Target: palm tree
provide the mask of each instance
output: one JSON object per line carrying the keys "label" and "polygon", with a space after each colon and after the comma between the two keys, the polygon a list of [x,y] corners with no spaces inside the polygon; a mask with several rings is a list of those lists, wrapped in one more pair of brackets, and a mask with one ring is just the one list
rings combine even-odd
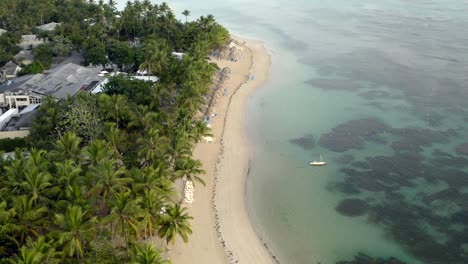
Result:
{"label": "palm tree", "polygon": [[200,120],[195,122],[190,132],[190,138],[191,138],[196,142],[198,143],[204,137],[211,137],[214,135],[212,134],[211,133],[211,129],[207,126],[205,122]]}
{"label": "palm tree", "polygon": [[161,107],[162,104],[167,101],[167,100],[170,96],[171,92],[173,92],[173,87],[169,85],[158,82],[153,85],[153,89],[151,94],[152,102],[151,108],[157,110]]}
{"label": "palm tree", "polygon": [[22,151],[17,151],[15,154],[15,159],[11,161],[9,165],[5,167],[5,174],[7,179],[6,183],[10,188],[6,189],[11,193],[14,194],[20,194],[22,193],[22,189],[21,184],[24,179],[24,168],[26,165],[25,158],[24,160]]}
{"label": "palm tree", "polygon": [[126,171],[124,168],[118,168],[115,160],[104,159],[96,166],[91,167],[89,176],[92,186],[89,193],[96,195],[101,198],[103,202],[107,201],[108,196],[115,192],[124,190],[128,188],[127,185],[132,182],[132,178],[125,177]]}
{"label": "palm tree", "polygon": [[185,109],[189,112],[191,116],[198,111],[200,111],[205,103],[205,98],[196,94],[189,94],[187,95],[181,95],[181,96],[176,99],[178,99],[177,106],[181,108]]}
{"label": "palm tree", "polygon": [[[73,205],[77,205],[87,209],[91,206],[92,206],[92,203],[90,203],[88,194],[89,192],[85,185],[76,185],[72,184],[74,185],[69,185],[64,189],[65,191],[65,196],[67,200],[66,201],[59,201],[59,203],[61,202],[65,202],[65,204],[67,204],[71,202]],[[59,205],[56,206],[59,207]]]}
{"label": "palm tree", "polygon": [[88,161],[91,166],[96,166],[103,161],[109,159],[111,155],[107,144],[108,143],[103,140],[94,140],[89,143],[84,149],[84,155]]}
{"label": "palm tree", "polygon": [[24,170],[24,181],[21,183],[22,193],[25,194],[31,195],[31,199],[35,201],[43,202],[48,202],[50,197],[55,194],[59,192],[60,190],[59,186],[53,185],[53,178],[49,172],[41,172],[36,168],[31,167],[27,166]]}
{"label": "palm tree", "polygon": [[21,247],[19,252],[13,257],[7,260],[9,263],[14,264],[40,264],[44,263],[45,255],[37,250],[28,248],[23,246],[24,247]]}
{"label": "palm tree", "polygon": [[149,236],[153,236],[157,228],[160,218],[161,210],[163,210],[165,203],[164,204],[165,199],[164,195],[155,189],[150,190],[146,190],[141,197],[140,204],[142,211],[140,222],[142,223],[144,236],[146,240]]}
{"label": "palm tree", "polygon": [[47,170],[48,162],[45,158],[44,155],[46,152],[43,150],[38,150],[34,148],[32,148],[29,152],[28,160],[26,165],[31,167],[36,168],[40,171],[43,172]]}
{"label": "palm tree", "polygon": [[189,10],[185,10],[182,12],[182,16],[183,14],[186,18],[186,22],[187,24],[187,19],[189,15],[190,17],[190,11]]}
{"label": "palm tree", "polygon": [[165,259],[160,255],[161,253],[160,251],[155,249],[152,245],[138,243],[133,246],[133,254],[131,263],[134,264],[168,264],[172,263],[170,261]]}
{"label": "palm tree", "polygon": [[76,164],[73,160],[65,160],[67,161],[60,162],[56,162],[55,164],[55,168],[56,172],[55,175],[58,182],[61,186],[62,190],[66,189],[68,186],[72,186],[81,185],[84,181],[84,179],[82,175],[81,176],[82,171],[81,166]]}
{"label": "palm tree", "polygon": [[158,123],[157,124],[158,113],[154,112],[151,111],[147,105],[137,105],[131,113],[130,116],[130,120],[131,120],[128,125],[128,127],[133,128],[138,128],[157,127]]}
{"label": "palm tree", "polygon": [[138,152],[138,157],[142,160],[144,164],[153,164],[160,160],[164,158],[164,154],[167,148],[168,139],[164,136],[161,136],[159,130],[152,128],[151,127],[144,137],[138,139],[137,142],[141,146]]}
{"label": "palm tree", "polygon": [[162,220],[161,227],[158,232],[159,237],[164,238],[167,244],[170,242],[175,243],[176,237],[178,234],[186,244],[188,241],[188,237],[192,232],[189,222],[189,220],[194,218],[185,213],[186,208],[181,208],[179,204],[176,203],[174,206],[169,206],[166,209],[166,213],[162,216]]}
{"label": "palm tree", "polygon": [[139,68],[142,72],[146,70],[148,75],[148,81],[151,74],[160,73],[167,67],[168,61],[168,57],[167,55],[164,51],[158,50],[153,53],[149,53],[145,58],[145,59]]}
{"label": "palm tree", "polygon": [[56,161],[72,159],[70,160],[79,160],[81,151],[80,147],[81,139],[74,133],[69,132],[61,136],[54,146],[54,149],[50,153],[51,158]]}
{"label": "palm tree", "polygon": [[0,238],[3,238],[0,247],[0,256],[6,252],[15,250],[19,245],[18,241],[14,237],[17,227],[14,223],[13,225],[14,220],[15,212],[13,208],[8,208],[5,200],[0,203]]}
{"label": "palm tree", "polygon": [[125,134],[115,125],[109,125],[108,127],[108,131],[105,135],[107,141],[111,151],[113,158],[117,161],[119,165],[122,165],[122,156],[121,151],[122,145],[125,141]]}
{"label": "palm tree", "polygon": [[[54,263],[59,263],[58,256],[57,252],[55,251],[55,247],[51,245],[52,241],[48,242],[44,236],[40,236],[35,241],[30,238],[27,239],[27,243],[20,250],[20,254],[18,255],[15,263],[39,263],[43,264]],[[38,260],[41,261],[34,262]]]}
{"label": "palm tree", "polygon": [[13,197],[13,206],[15,213],[13,223],[16,227],[16,232],[19,242],[24,242],[27,236],[39,237],[39,234],[42,226],[46,219],[43,217],[48,213],[48,208],[43,206],[35,206],[34,199],[23,196]]}
{"label": "palm tree", "polygon": [[175,168],[175,172],[173,176],[173,179],[180,178],[184,178],[193,182],[197,181],[205,185],[205,183],[198,175],[204,174],[206,172],[201,168],[202,164],[200,160],[195,160],[190,157],[187,157],[178,161],[176,164]]}
{"label": "palm tree", "polygon": [[127,99],[125,96],[118,94],[109,95],[105,94],[103,94],[99,96],[99,101],[103,104],[106,114],[105,114],[107,118],[113,121],[117,124],[117,127],[120,127],[121,120],[124,119],[128,112],[128,106],[127,108],[128,103]]}
{"label": "palm tree", "polygon": [[187,133],[186,133],[182,130],[176,130],[170,137],[170,146],[169,144],[171,156],[169,163],[171,165],[176,163],[180,158],[184,158],[190,156],[192,153],[192,146],[188,138]]}
{"label": "palm tree", "polygon": [[125,192],[114,193],[113,207],[110,214],[108,218],[111,223],[111,230],[113,225],[115,221],[115,229],[112,230],[114,237],[118,229],[120,234],[128,246],[130,238],[136,236],[139,232],[139,224],[138,218],[141,214],[141,208],[139,205],[139,199],[132,198],[130,191]]}
{"label": "palm tree", "polygon": [[164,163],[161,162],[160,164],[151,166],[147,166],[140,169],[133,169],[131,172],[134,182],[131,190],[137,194],[140,194],[148,190],[157,190],[168,199],[173,195],[174,191],[172,186],[172,182],[167,177],[167,171],[164,167]]}
{"label": "palm tree", "polygon": [[82,210],[80,206],[73,205],[68,207],[65,214],[55,214],[55,222],[60,230],[57,234],[58,238],[58,242],[62,247],[63,253],[68,257],[72,257],[74,256],[79,259],[83,258],[85,251],[85,245],[92,237],[94,233],[94,227],[96,222],[96,218],[88,218],[86,215],[87,212]]}

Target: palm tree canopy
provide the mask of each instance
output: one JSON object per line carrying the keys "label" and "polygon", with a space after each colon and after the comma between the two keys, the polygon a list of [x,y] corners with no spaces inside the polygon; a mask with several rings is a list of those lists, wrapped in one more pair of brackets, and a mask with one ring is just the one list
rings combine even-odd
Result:
{"label": "palm tree canopy", "polygon": [[172,263],[170,261],[165,259],[160,255],[161,251],[155,249],[152,245],[147,244],[143,244],[137,243],[139,244],[134,245],[133,249],[132,260],[131,264],[168,264]]}
{"label": "palm tree canopy", "polygon": [[175,244],[176,236],[180,236],[186,244],[188,241],[188,237],[192,232],[189,222],[190,219],[194,219],[186,212],[187,208],[181,208],[179,204],[176,203],[174,206],[170,206],[166,209],[166,213],[163,215],[161,227],[158,232],[159,237],[165,238],[167,243],[171,242]]}

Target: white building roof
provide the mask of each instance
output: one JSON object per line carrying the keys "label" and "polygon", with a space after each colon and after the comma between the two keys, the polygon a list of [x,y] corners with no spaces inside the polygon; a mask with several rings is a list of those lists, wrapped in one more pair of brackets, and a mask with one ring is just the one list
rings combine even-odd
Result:
{"label": "white building roof", "polygon": [[172,52],[171,54],[179,59],[183,59],[181,58],[183,57],[185,53],[179,52]]}
{"label": "white building roof", "polygon": [[22,35],[22,39],[20,44],[17,46],[19,46],[23,49],[29,49],[31,46],[32,48],[36,47],[41,44],[45,43],[46,42],[42,39],[37,38],[37,35]]}
{"label": "white building roof", "polygon": [[8,31],[0,28],[0,36],[5,33]]}
{"label": "white building roof", "polygon": [[159,79],[159,77],[155,76],[131,76],[131,78],[140,80],[149,81],[157,82]]}
{"label": "white building roof", "polygon": [[53,22],[39,26],[35,27],[39,30],[46,31],[51,31],[55,30],[58,25],[60,25],[60,23]]}
{"label": "white building roof", "polygon": [[18,109],[14,108],[10,109],[6,112],[0,116],[0,129],[3,129],[5,126],[13,117],[14,116],[18,114]]}
{"label": "white building roof", "polygon": [[[109,79],[107,78],[103,80],[90,92],[94,94],[99,93],[101,93],[102,92],[105,86],[109,81]],[[159,79],[159,77],[155,76],[129,76],[129,78],[140,80],[157,82]],[[126,74],[124,73],[112,73],[109,75],[114,76],[118,74]]]}

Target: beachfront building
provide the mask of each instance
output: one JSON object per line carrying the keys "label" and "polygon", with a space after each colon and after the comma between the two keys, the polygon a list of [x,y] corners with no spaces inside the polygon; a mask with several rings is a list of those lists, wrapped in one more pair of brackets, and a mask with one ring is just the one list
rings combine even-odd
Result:
{"label": "beachfront building", "polygon": [[43,97],[48,96],[52,96],[58,99],[63,99],[69,96],[74,96],[79,90],[88,91],[94,88],[104,77],[99,76],[100,68],[90,68],[71,63],[67,63],[50,70],[43,74],[38,74],[21,77],[6,83],[0,86],[0,107],[15,108],[24,107],[33,104],[40,103]]}

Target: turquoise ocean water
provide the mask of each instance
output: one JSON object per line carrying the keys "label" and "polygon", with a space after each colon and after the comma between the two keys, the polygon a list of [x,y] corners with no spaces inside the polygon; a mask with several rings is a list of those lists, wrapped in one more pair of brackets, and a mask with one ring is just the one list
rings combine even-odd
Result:
{"label": "turquoise ocean water", "polygon": [[[211,13],[234,34],[263,40],[272,54],[271,78],[265,86],[254,93],[248,104],[248,134],[253,152],[247,186],[247,200],[253,223],[274,254],[284,263],[334,263],[340,260],[350,260],[360,252],[375,257],[395,257],[407,263],[468,263],[468,143],[468,97],[468,0],[415,0],[411,1],[395,0],[326,0],[259,0],[255,1],[237,0],[215,1],[176,0],[167,2],[179,16],[185,8],[192,12],[190,19]],[[308,162],[319,159],[320,153],[328,163],[326,167],[309,167]]]}

